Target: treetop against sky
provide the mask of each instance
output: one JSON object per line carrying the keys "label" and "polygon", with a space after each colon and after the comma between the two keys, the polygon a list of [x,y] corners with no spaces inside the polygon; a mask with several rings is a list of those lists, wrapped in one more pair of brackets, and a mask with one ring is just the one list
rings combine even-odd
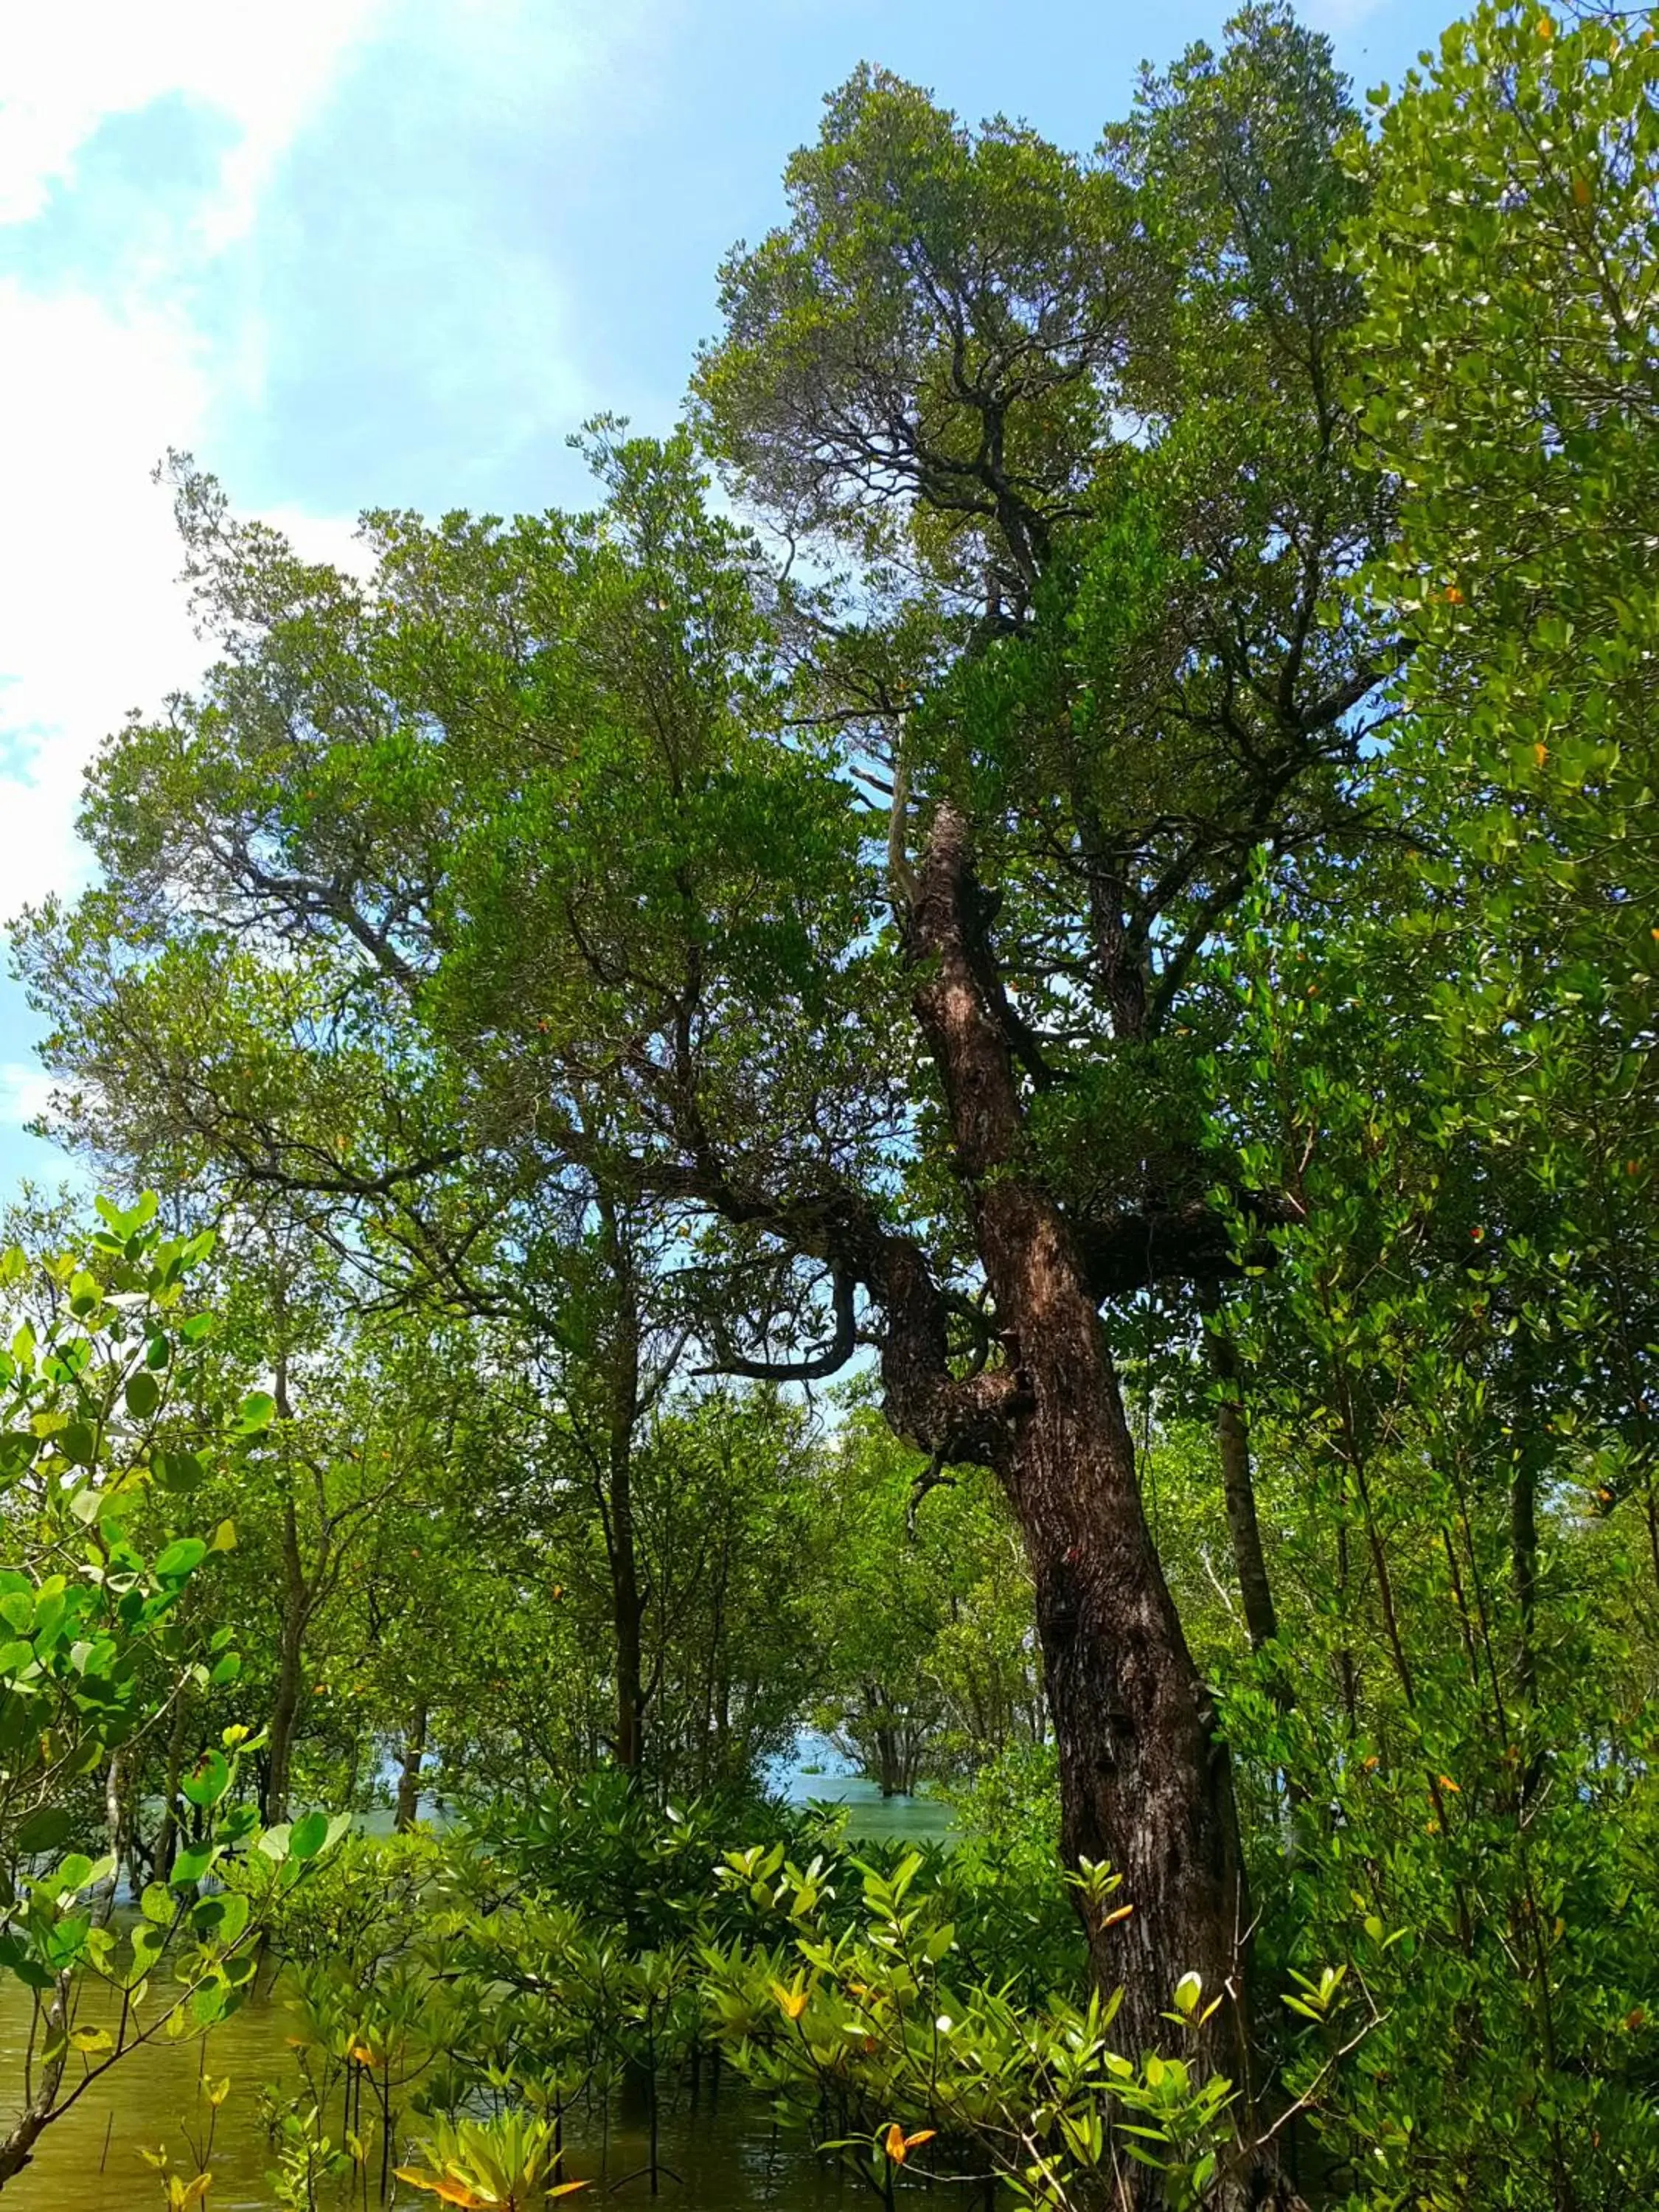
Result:
{"label": "treetop against sky", "polygon": [[[0,437],[9,517],[0,578],[0,904],[6,911],[85,878],[72,823],[82,765],[106,730],[199,673],[166,494],[149,476],[167,447],[191,448],[222,477],[240,510],[270,516],[316,555],[350,558],[353,518],[365,506],[532,510],[586,499],[586,470],[563,441],[586,415],[614,408],[654,433],[674,420],[696,343],[716,326],[717,264],[734,238],[759,236],[779,216],[783,161],[816,128],[821,97],[866,58],[926,85],[964,115],[1020,114],[1060,144],[1085,147],[1127,106],[1136,66],[1220,30],[1220,8],[1179,0],[1152,22],[1136,8],[1032,0],[1014,37],[990,0],[720,0],[696,8],[676,0],[297,0],[276,15],[168,0],[141,21],[110,0],[50,10],[13,10],[0,35],[0,326],[6,335]],[[1361,87],[1399,76],[1443,19],[1425,0],[1322,0],[1307,10]],[[21,1133],[41,1095],[30,1014],[10,981],[0,982],[0,1178],[58,1174],[59,1156]]]}

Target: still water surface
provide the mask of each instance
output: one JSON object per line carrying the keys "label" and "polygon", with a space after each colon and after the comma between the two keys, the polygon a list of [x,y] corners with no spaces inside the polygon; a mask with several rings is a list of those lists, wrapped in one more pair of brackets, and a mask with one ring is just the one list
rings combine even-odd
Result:
{"label": "still water surface", "polygon": [[[164,2193],[140,2153],[165,2146],[179,2172],[195,2172],[190,2142],[203,2141],[210,2114],[200,2086],[202,2075],[232,2080],[231,2092],[218,2112],[209,2166],[215,2179],[206,2212],[268,2212],[276,2201],[265,2177],[275,2159],[260,2113],[260,2087],[269,2081],[285,2093],[298,2088],[283,2007],[263,1994],[202,2040],[161,2041],[125,2059],[43,2137],[34,2162],[4,2191],[4,2212],[158,2212]],[[800,2138],[775,2133],[765,2109],[730,2086],[722,2096],[693,2112],[684,2101],[661,2116],[659,2158],[679,2179],[664,2179],[659,2203],[674,2212],[847,2212],[869,2199],[833,2165],[817,2160]],[[848,1804],[851,1836],[939,1838],[949,1827],[945,1808],[925,1798],[882,1800],[877,1785],[850,1776],[794,1771],[784,1778],[785,1793],[798,1802],[818,1797]],[[623,2179],[647,2162],[644,2126],[613,2116],[607,2140],[572,2125],[567,2175],[597,2180],[622,2205],[651,2203],[648,2181]],[[9,1978],[0,1978],[0,2097],[13,2098],[20,2082],[29,2015],[26,1993]],[[431,2207],[436,2200],[404,2187],[399,2203]],[[339,2140],[339,2115],[330,2130]]]}
{"label": "still water surface", "polygon": [[[214,2179],[206,2212],[267,2212],[276,2201],[265,2177],[275,2158],[261,2118],[259,2089],[265,2081],[297,2088],[283,2008],[262,1996],[211,2032],[205,2043],[157,2044],[125,2062],[45,2136],[34,2164],[4,2191],[5,2212],[160,2212],[163,2191],[140,2153],[165,2145],[186,2177],[196,2171],[189,2139],[201,2140],[210,2114],[199,2087],[201,2072],[233,2080],[230,2094],[220,2110],[209,2165]],[[852,2212],[862,2192],[793,2135],[775,2135],[763,2106],[730,2089],[694,2112],[684,2099],[660,2118],[659,2158],[679,2179],[663,2175],[659,2204],[672,2212]],[[646,2164],[648,2146],[642,2124],[613,2115],[606,2142],[573,2116],[566,2174],[595,2180],[621,2206],[651,2203],[648,2180],[623,2179]],[[27,2019],[14,1983],[0,2002],[0,2057],[9,2082],[17,2079]],[[434,2206],[435,2200],[404,2186],[398,2191],[399,2207]],[[339,2139],[337,2112],[331,2132]]]}

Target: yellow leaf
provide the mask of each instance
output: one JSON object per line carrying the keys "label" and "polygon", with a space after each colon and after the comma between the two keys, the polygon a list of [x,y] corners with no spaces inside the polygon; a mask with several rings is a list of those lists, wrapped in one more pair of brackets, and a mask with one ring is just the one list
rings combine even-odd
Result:
{"label": "yellow leaf", "polygon": [[558,2185],[546,2192],[550,2198],[562,2197],[587,2188],[592,2185],[587,2180],[574,2180]]}
{"label": "yellow leaf", "polygon": [[937,2131],[931,2129],[925,2129],[912,2133],[904,2138],[904,2147],[906,2153],[935,2138]]}
{"label": "yellow leaf", "polygon": [[1544,767],[1548,758],[1548,746],[1540,741],[1535,744],[1533,750],[1535,765],[1540,769]]}
{"label": "yellow leaf", "polygon": [[1536,22],[1536,33],[1540,40],[1547,42],[1553,40],[1555,34],[1555,27],[1552,18],[1547,14],[1542,14]]}
{"label": "yellow leaf", "polygon": [[1119,1923],[1132,1915],[1134,1910],[1133,1904],[1127,1904],[1117,1908],[1104,1917],[1101,1923],[1103,1929]]}
{"label": "yellow leaf", "polygon": [[906,2140],[902,2130],[896,2122],[890,2124],[884,2139],[884,2147],[887,2158],[894,2163],[902,2165],[907,2155]]}
{"label": "yellow leaf", "polygon": [[414,2169],[398,2168],[394,2170],[398,2178],[422,2191],[436,2195],[441,2202],[463,2208],[463,2212],[488,2212],[488,2201],[452,2179]]}
{"label": "yellow leaf", "polygon": [[799,2020],[807,2007],[808,1995],[805,1990],[787,1990],[781,1984],[773,1983],[772,1991],[784,2014],[792,2021]]}

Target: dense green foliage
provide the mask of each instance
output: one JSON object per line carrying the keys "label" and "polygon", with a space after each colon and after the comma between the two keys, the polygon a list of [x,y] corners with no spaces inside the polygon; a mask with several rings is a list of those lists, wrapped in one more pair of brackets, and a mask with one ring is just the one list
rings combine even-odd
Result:
{"label": "dense green foliage", "polygon": [[[221,656],[199,691],[111,738],[87,787],[95,887],[19,925],[20,969],[52,1026],[53,1128],[148,1197],[80,1227],[29,1198],[1,1267],[0,1968],[28,1990],[35,2026],[3,2184],[65,2106],[171,2021],[210,2027],[273,1953],[299,2075],[271,2088],[279,2202],[401,2185],[477,2209],[546,2203],[623,2097],[660,2107],[731,2073],[887,2203],[921,2178],[1032,2205],[1622,2212],[1659,2198],[1659,1175],[1654,1144],[1659,43],[1634,16],[1480,9],[1363,122],[1320,39],[1266,5],[1157,76],[1086,158],[1000,118],[973,131],[908,83],[861,69],[788,167],[787,220],[722,270],[722,333],[696,362],[687,426],[659,441],[591,425],[595,508],[531,518],[367,516],[367,575],[305,564],[186,460],[174,470],[191,587]],[[829,1744],[890,1797],[929,1787],[951,1808],[951,1842],[914,1852],[777,1801],[780,1768]],[[345,1815],[389,1813],[395,1835],[343,1839]]]}

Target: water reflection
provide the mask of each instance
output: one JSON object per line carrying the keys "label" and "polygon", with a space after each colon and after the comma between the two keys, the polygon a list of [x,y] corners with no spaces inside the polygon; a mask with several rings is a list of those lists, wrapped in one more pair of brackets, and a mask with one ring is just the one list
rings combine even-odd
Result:
{"label": "water reflection", "polygon": [[[204,2040],[159,2041],[124,2061],[48,2130],[31,2166],[4,2191],[4,2212],[136,2212],[161,2205],[162,2191],[141,2153],[166,2147],[179,2171],[194,2172],[191,2145],[204,2143],[213,2123],[211,2212],[268,2212],[276,2201],[265,2178],[275,2155],[262,2118],[261,2086],[298,2090],[285,2011],[263,1992]],[[691,2212],[834,2212],[866,2200],[833,2164],[816,2160],[797,2136],[778,2133],[764,2107],[734,2087],[728,2075],[725,2092],[693,2107],[684,2094],[665,2108],[660,2123],[660,2160],[678,2179],[663,2178],[660,2203]],[[935,1840],[949,1833],[947,1808],[928,1797],[883,1799],[877,1784],[843,1772],[811,1743],[775,1778],[793,1802],[826,1800],[848,1806],[851,1835]],[[620,2203],[650,2203],[649,2180],[617,2181],[646,2167],[649,2146],[645,2127],[623,2112],[602,2125],[573,2123],[566,2174],[602,2181]],[[27,1993],[9,1978],[0,1977],[0,2096],[13,2095],[20,2082],[30,2018]],[[204,2075],[232,2081],[229,2096],[214,2116],[201,2087]],[[337,2110],[325,2123],[337,2143],[343,2130]],[[434,2202],[404,2189],[404,2203]]]}
{"label": "water reflection", "polygon": [[[137,2212],[161,2204],[162,2192],[141,2153],[165,2144],[181,2172],[195,2171],[190,2144],[205,2141],[210,2121],[217,2120],[210,2165],[215,2179],[207,2212],[267,2212],[275,2201],[265,2178],[275,2157],[261,2118],[259,2090],[265,2081],[298,2087],[284,2010],[267,1992],[200,2041],[158,2042],[125,2060],[47,2133],[33,2165],[4,2191],[5,2212]],[[753,2212],[787,2206],[790,2212],[839,2212],[857,2193],[836,2168],[816,2160],[799,2137],[775,2130],[764,2107],[734,2087],[728,2077],[724,2088],[694,2109],[684,2092],[665,2106],[660,2119],[659,2156],[664,2169],[659,2202],[693,2212]],[[603,2182],[618,2203],[650,2203],[647,2128],[625,2112],[612,2114],[607,2127],[572,2115],[567,2174]],[[0,2058],[8,2084],[19,2081],[28,2009],[15,1983],[0,1984]],[[203,2074],[233,2081],[230,2094],[215,2117],[201,2089]],[[399,2193],[404,2204],[432,2204],[405,2188]],[[329,2132],[339,2142],[341,2114],[330,2118]]]}

